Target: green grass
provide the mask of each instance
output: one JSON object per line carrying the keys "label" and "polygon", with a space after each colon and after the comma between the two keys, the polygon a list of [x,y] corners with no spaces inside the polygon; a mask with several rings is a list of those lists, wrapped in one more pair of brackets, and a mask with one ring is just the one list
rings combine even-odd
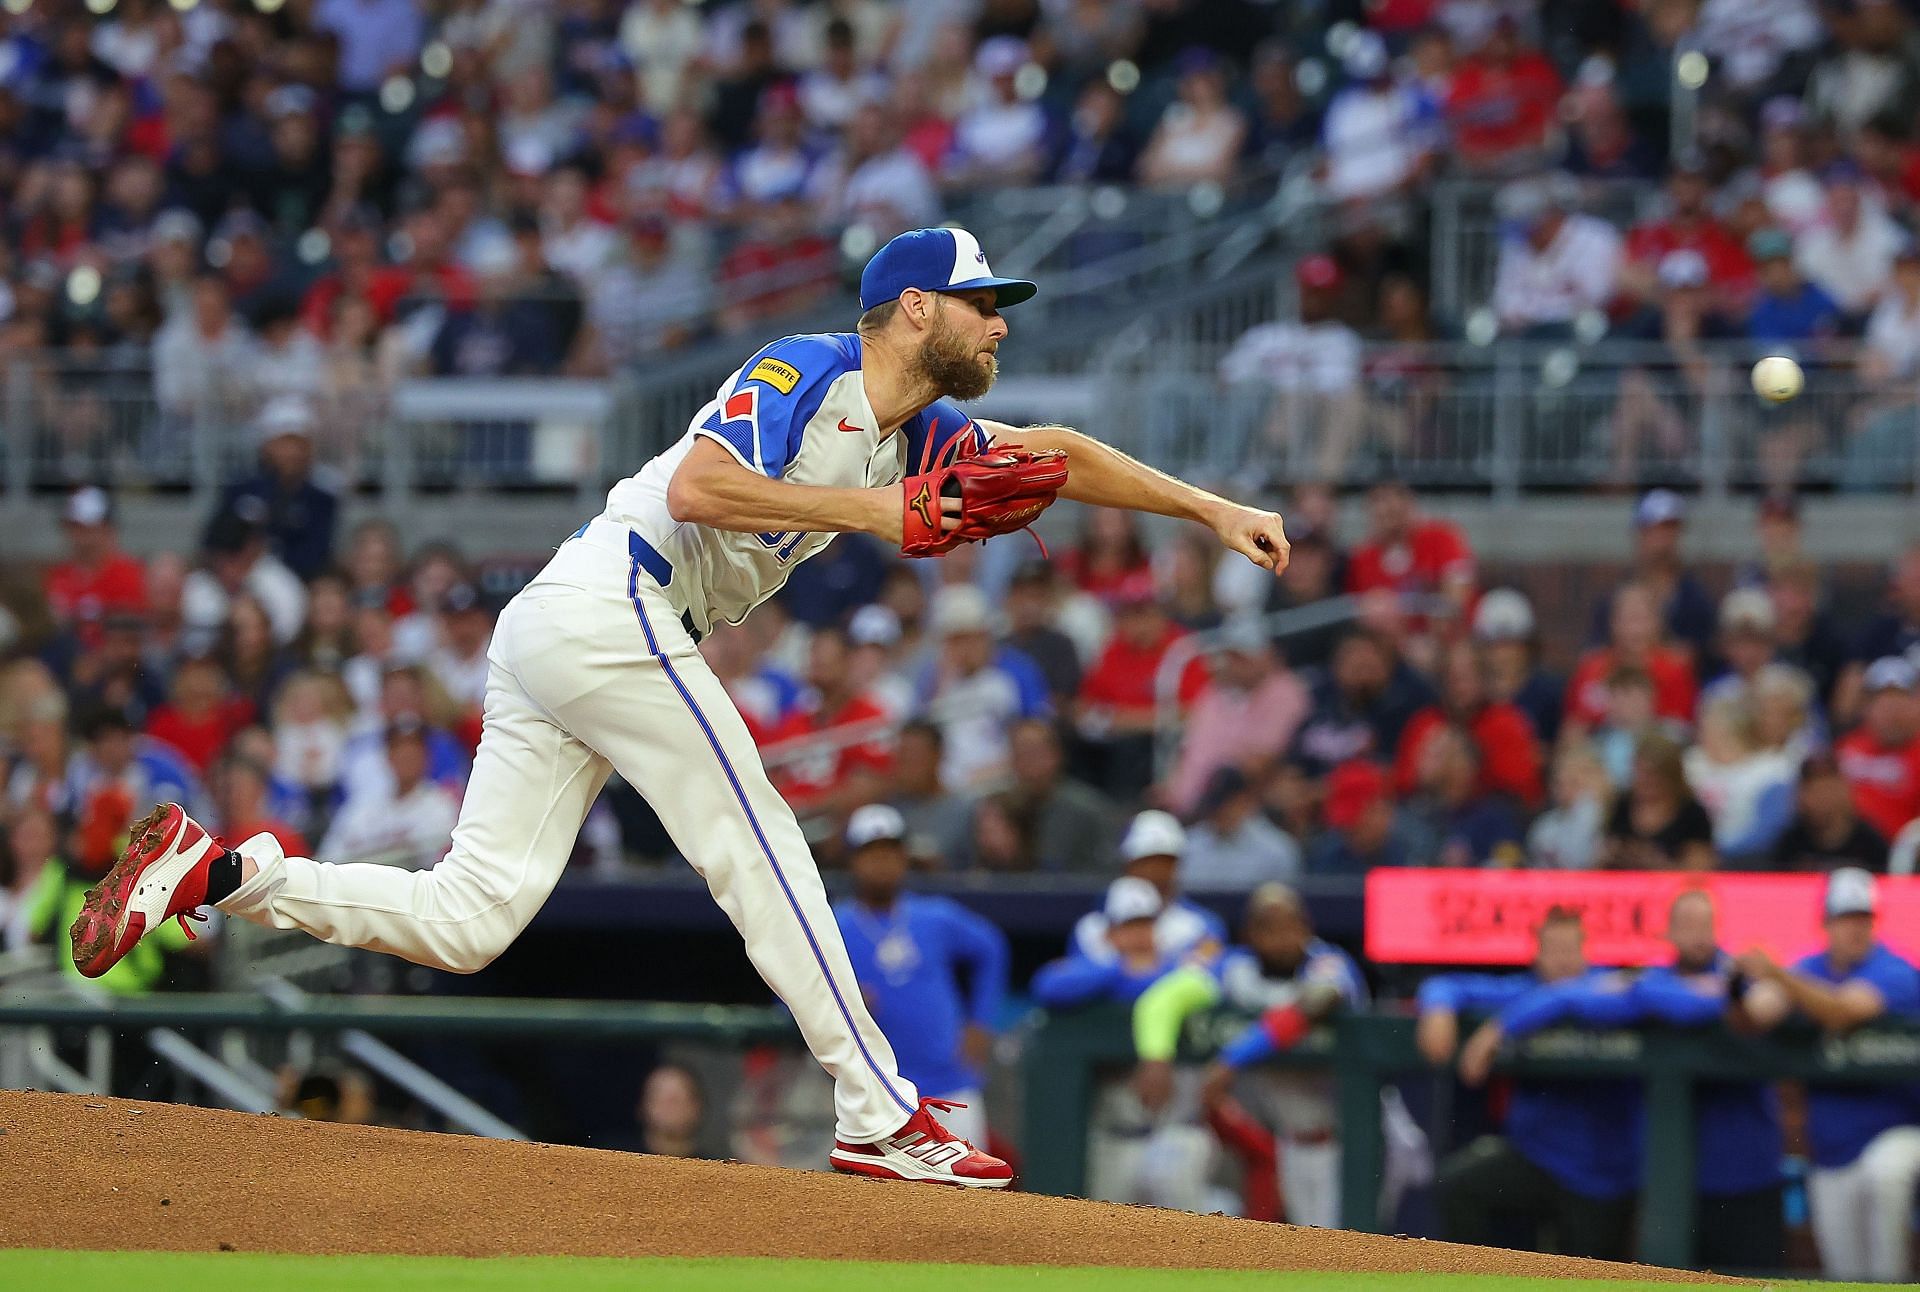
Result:
{"label": "green grass", "polygon": [[[1671,1289],[1673,1284],[1409,1274],[1157,1270],[1012,1266],[951,1266],[755,1259],[502,1258],[485,1260],[440,1257],[298,1256],[251,1253],[68,1252],[0,1250],[0,1289],[40,1292],[398,1292],[810,1292],[991,1292],[1003,1288],[1044,1292],[1239,1292],[1256,1289],[1284,1292],[1624,1292],[1632,1288]],[[1862,1285],[1782,1283],[1772,1287],[1867,1292]]]}

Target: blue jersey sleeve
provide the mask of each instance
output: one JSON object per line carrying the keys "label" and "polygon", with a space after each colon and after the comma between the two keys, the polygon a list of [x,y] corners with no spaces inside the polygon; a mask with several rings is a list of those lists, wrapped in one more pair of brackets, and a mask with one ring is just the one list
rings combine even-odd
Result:
{"label": "blue jersey sleeve", "polygon": [[1051,962],[1040,969],[1032,984],[1032,993],[1040,1004],[1049,1008],[1069,1008],[1105,998],[1118,998],[1118,989],[1124,977],[1119,963],[1101,964],[1080,955],[1070,955]]}
{"label": "blue jersey sleeve", "polygon": [[1908,1018],[1920,1018],[1920,970],[1886,949],[1878,947],[1855,975],[1873,984],[1882,993],[1888,1015]]}
{"label": "blue jersey sleeve", "polygon": [[1615,1027],[1634,1021],[1639,1013],[1626,980],[1618,975],[1600,975],[1543,985],[1509,1002],[1498,1011],[1498,1019],[1505,1034],[1519,1038],[1564,1021],[1592,1027]]}
{"label": "blue jersey sleeve", "polygon": [[1425,980],[1418,991],[1417,1001],[1420,1012],[1440,1011],[1487,1013],[1495,1011],[1540,985],[1531,974],[1490,975],[1486,974],[1442,974]]}
{"label": "blue jersey sleeve", "polygon": [[982,451],[987,447],[987,436],[969,416],[950,400],[939,400],[908,422],[903,430],[907,449],[906,470],[909,475],[920,474],[961,457]]}
{"label": "blue jersey sleeve", "polygon": [[1221,1062],[1236,1069],[1260,1062],[1278,1053],[1279,1048],[1265,1026],[1259,1022],[1251,1025],[1220,1051],[1218,1056]]}
{"label": "blue jersey sleeve", "polygon": [[1643,1016],[1678,1026],[1695,1027],[1712,1025],[1723,1017],[1727,1008],[1726,980],[1722,974],[1714,973],[1681,975],[1670,968],[1658,968],[1647,971],[1635,982],[1631,993]]}
{"label": "blue jersey sleeve", "polygon": [[744,467],[770,478],[780,478],[800,450],[806,426],[818,410],[835,378],[849,370],[848,355],[839,338],[831,336],[793,336],[776,341],[757,352],[742,368],[737,378],[722,390],[713,410],[697,427],[695,433],[723,444]]}
{"label": "blue jersey sleeve", "polygon": [[969,1021],[989,1026],[999,1014],[1005,997],[1010,959],[1010,949],[1005,935],[988,920],[956,902],[942,900],[937,908],[946,927],[955,958],[970,966]]}

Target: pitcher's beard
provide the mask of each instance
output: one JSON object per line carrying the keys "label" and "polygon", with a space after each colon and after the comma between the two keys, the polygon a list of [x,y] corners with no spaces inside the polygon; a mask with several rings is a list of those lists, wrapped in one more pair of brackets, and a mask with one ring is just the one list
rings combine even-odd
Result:
{"label": "pitcher's beard", "polygon": [[936,323],[914,358],[911,366],[912,374],[948,396],[963,400],[977,399],[987,393],[997,377],[997,358],[991,355],[983,356],[972,350],[956,329]]}

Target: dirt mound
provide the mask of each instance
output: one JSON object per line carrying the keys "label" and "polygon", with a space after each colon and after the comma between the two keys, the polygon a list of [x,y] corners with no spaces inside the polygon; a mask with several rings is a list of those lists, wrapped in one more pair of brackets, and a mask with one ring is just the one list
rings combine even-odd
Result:
{"label": "dirt mound", "polygon": [[490,1255],[755,1256],[1025,1264],[1426,1271],[1707,1281],[1704,1277],[1629,1266],[1012,1193],[978,1193],[734,1164],[693,1162],[576,1148],[323,1124],[103,1098],[0,1091],[0,1195],[32,1204],[0,1207],[0,1245],[57,1248]]}

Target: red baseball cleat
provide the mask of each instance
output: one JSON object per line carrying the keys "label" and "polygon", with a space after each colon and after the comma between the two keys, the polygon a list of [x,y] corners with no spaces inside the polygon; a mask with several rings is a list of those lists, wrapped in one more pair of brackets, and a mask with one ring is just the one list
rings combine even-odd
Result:
{"label": "red baseball cleat", "polygon": [[108,971],[137,944],[146,932],[177,916],[190,939],[194,936],[187,918],[205,920],[196,910],[205,903],[209,868],[226,850],[176,804],[162,804],[133,827],[131,841],[118,862],[86,896],[83,909],[70,928],[74,964],[83,975],[95,979]]}
{"label": "red baseball cleat", "polygon": [[966,1107],[948,1100],[922,1099],[918,1111],[894,1135],[874,1143],[854,1144],[838,1141],[829,1156],[834,1170],[885,1179],[926,1181],[971,1188],[1004,1188],[1012,1182],[1012,1171],[1007,1163],[973,1147],[969,1142],[953,1134],[934,1116],[934,1111]]}

